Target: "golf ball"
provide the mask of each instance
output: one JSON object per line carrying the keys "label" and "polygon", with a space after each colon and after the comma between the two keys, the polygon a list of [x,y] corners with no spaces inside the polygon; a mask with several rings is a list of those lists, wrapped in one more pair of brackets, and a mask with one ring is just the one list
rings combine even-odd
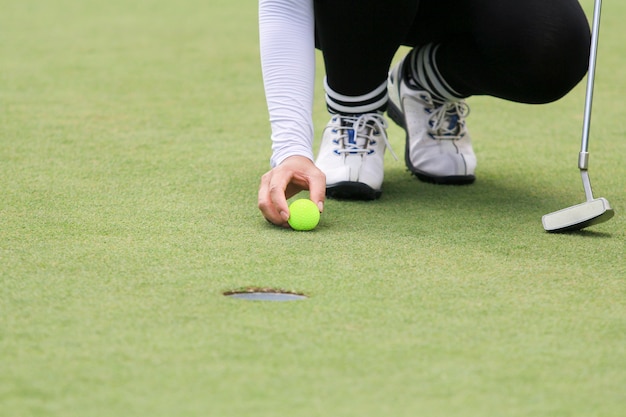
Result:
{"label": "golf ball", "polygon": [[299,199],[294,201],[289,205],[290,215],[288,222],[292,229],[302,231],[306,231],[314,229],[318,225],[320,218],[320,213],[316,204],[312,201],[308,199]]}

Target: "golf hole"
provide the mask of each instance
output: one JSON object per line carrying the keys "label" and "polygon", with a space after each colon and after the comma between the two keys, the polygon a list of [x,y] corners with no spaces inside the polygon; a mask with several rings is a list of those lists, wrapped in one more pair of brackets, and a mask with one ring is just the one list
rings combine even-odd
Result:
{"label": "golf hole", "polygon": [[224,296],[231,298],[252,301],[276,301],[280,302],[285,301],[294,301],[303,300],[308,298],[306,295],[299,293],[280,289],[251,287],[251,288],[242,289],[224,292]]}

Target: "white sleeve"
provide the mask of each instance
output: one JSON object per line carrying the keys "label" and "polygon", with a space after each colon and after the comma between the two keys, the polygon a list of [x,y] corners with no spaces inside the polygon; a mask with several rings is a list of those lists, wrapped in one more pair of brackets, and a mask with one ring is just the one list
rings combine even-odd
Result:
{"label": "white sleeve", "polygon": [[265,91],[271,126],[272,151],[271,164],[273,168],[289,156],[299,155],[313,159],[313,126],[312,115],[315,73],[315,54],[313,0],[259,0],[259,28],[261,63]]}

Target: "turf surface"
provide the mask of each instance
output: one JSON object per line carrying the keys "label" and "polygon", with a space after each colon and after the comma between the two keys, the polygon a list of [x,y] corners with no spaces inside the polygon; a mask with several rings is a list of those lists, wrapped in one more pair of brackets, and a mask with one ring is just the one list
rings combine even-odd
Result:
{"label": "turf surface", "polygon": [[[626,397],[626,192],[625,137],[626,48],[622,29],[626,4],[605,2],[591,141],[590,173],[596,195],[608,198],[618,214],[609,222],[576,234],[552,235],[542,231],[541,215],[585,201],[576,164],[582,119],[583,84],[558,103],[531,107],[482,97],[471,98],[469,123],[479,161],[476,184],[465,187],[445,187],[419,183],[388,155],[383,197],[368,203],[328,201],[320,226],[314,232],[293,232],[269,226],[256,209],[256,185],[269,163],[269,130],[259,69],[255,1],[199,0],[162,1],[0,0],[0,416],[436,416],[623,416]],[[307,301],[283,303],[251,302],[227,299],[222,292],[250,286],[271,287],[307,293]],[[318,84],[315,117],[320,132],[327,120]],[[403,149],[403,131],[393,126],[388,132],[396,152]]]}

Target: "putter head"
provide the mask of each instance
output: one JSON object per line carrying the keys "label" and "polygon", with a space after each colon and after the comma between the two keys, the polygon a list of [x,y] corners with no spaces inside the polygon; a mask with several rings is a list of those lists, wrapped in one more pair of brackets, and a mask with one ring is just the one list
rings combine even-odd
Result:
{"label": "putter head", "polygon": [[546,231],[555,233],[580,230],[589,226],[601,223],[606,221],[613,217],[614,212],[609,203],[605,198],[597,198],[577,205],[544,215],[542,219],[543,226]]}

